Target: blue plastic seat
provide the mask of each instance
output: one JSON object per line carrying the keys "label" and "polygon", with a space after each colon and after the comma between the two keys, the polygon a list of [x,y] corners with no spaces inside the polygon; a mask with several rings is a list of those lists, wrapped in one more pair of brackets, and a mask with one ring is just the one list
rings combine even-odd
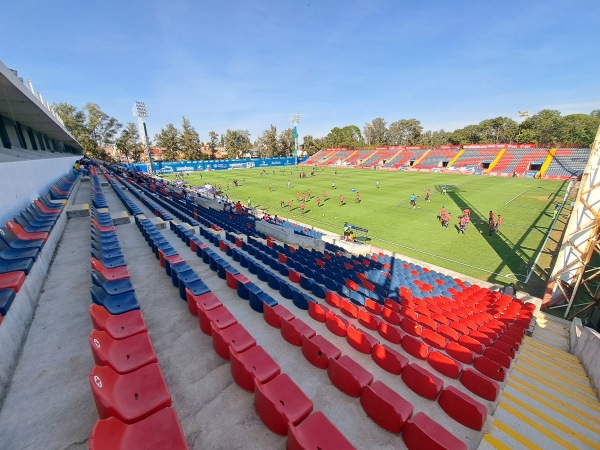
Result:
{"label": "blue plastic seat", "polygon": [[8,289],[0,289],[0,315],[6,316],[13,302],[16,295],[15,291],[9,287]]}
{"label": "blue plastic seat", "polygon": [[110,295],[106,293],[106,291],[99,286],[92,286],[90,289],[92,301],[97,304],[104,307],[109,312],[114,315],[122,314],[130,311],[140,309],[135,293],[132,291],[117,295]]}
{"label": "blue plastic seat", "polygon": [[130,279],[126,278],[115,280],[108,280],[99,272],[92,270],[91,275],[92,281],[94,285],[102,287],[107,294],[112,295],[116,295],[121,294],[127,292],[133,291],[134,289]]}
{"label": "blue plastic seat", "polygon": [[249,303],[251,308],[257,312],[263,313],[264,309],[264,303],[272,307],[278,304],[278,302],[265,292],[261,292],[261,293],[255,296],[251,295]]}

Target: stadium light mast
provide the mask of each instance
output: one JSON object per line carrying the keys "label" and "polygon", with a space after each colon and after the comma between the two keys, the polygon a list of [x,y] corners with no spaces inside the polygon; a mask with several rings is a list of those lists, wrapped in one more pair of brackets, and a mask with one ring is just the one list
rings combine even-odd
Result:
{"label": "stadium light mast", "polygon": [[146,126],[144,119],[148,116],[146,105],[142,102],[135,101],[133,108],[133,116],[138,118],[138,124],[140,133],[142,140],[147,152],[148,162],[148,173],[153,175],[152,160],[150,146]]}
{"label": "stadium light mast", "polygon": [[298,113],[294,113],[292,114],[291,115],[291,120],[294,126],[293,130],[294,138],[294,160],[296,166],[298,163],[298,135],[297,126],[300,120],[300,114]]}

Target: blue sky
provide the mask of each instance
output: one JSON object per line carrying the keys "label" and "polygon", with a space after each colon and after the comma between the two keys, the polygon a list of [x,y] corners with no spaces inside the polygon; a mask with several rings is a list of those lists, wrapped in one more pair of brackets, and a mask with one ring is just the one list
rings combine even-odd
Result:
{"label": "blue sky", "polygon": [[5,2],[2,7],[3,36],[0,45],[0,60],[34,82],[34,87],[52,102],[66,101],[79,107],[93,101],[122,122],[134,121],[130,111],[135,100],[146,102],[150,117],[146,120],[151,137],[170,121],[179,127],[183,116],[187,116],[205,141],[211,129],[223,134],[228,129],[249,129],[253,140],[273,123],[280,131],[291,126],[290,113],[300,112],[299,135],[325,136],[334,126],[363,125],[378,116],[390,123],[399,119],[418,118],[426,129],[454,129],[500,115],[516,118],[519,110],[557,109],[566,114],[600,109],[600,89],[597,22],[600,17],[600,1],[566,0],[488,1],[320,0],[213,0],[143,1],[139,0],[41,1]]}

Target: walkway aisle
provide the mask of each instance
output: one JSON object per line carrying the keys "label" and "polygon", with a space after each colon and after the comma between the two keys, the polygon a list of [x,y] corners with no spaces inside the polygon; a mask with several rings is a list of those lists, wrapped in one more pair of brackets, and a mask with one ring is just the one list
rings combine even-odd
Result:
{"label": "walkway aisle", "polygon": [[[212,344],[212,339],[201,332],[197,319],[188,312],[187,303],[182,300],[135,224],[132,216],[132,223],[116,226],[119,240],[156,354],[189,446],[193,449],[242,448],[285,449],[286,439],[270,432],[255,413],[252,395],[245,392],[234,383],[230,373],[230,364],[216,354]],[[219,298],[231,294],[217,274],[209,270],[196,272]],[[125,209],[111,187],[103,186],[111,214]],[[137,203],[149,218],[155,216],[127,190],[130,198]],[[175,235],[169,232],[164,234],[174,245],[178,241]]]}
{"label": "walkway aisle", "polygon": [[[77,217],[68,219],[63,237],[58,246],[51,266],[44,284],[37,309],[8,393],[0,414],[0,448],[5,449],[86,449],[89,434],[97,416],[88,380],[93,361],[88,342],[91,325],[88,310],[90,303],[90,217]],[[90,203],[90,182],[82,182],[77,193],[75,203]]]}
{"label": "walkway aisle", "polygon": [[578,358],[569,352],[568,323],[550,316],[539,313],[533,337],[525,337],[522,347],[501,397],[490,432],[485,435],[480,448],[484,449],[525,448],[551,449],[556,448],[600,448],[600,403]]}

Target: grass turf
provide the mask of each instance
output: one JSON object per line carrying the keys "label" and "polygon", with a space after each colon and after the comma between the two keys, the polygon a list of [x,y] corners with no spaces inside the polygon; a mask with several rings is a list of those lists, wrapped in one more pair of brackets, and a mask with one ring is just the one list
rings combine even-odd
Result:
{"label": "grass turf", "polygon": [[[274,214],[341,234],[344,221],[369,230],[370,245],[390,250],[484,280],[505,284],[523,279],[529,264],[533,263],[552,221],[552,212],[555,202],[561,201],[568,183],[563,181],[516,178],[452,175],[444,174],[320,168],[313,178],[310,174],[311,167],[292,170],[288,167],[283,175],[280,168],[266,169],[266,175],[261,175],[261,169],[205,172],[201,174],[193,173],[185,180],[193,185],[214,184],[221,185],[223,193],[235,200],[240,199],[245,205],[249,197],[253,205]],[[499,231],[489,236],[487,222],[489,210],[502,215],[504,221]],[[457,222],[464,208],[470,208],[472,221],[464,235],[458,233]],[[306,203],[305,215],[301,215],[295,192],[304,193],[311,189],[311,198]],[[449,229],[442,228],[437,217],[443,205],[452,216]],[[410,197],[413,193],[418,196],[417,209],[410,207]],[[324,190],[328,199],[317,206],[315,195],[322,196]],[[293,199],[292,209],[279,207],[282,199],[286,204]],[[540,296],[542,283],[530,293]],[[431,190],[430,203],[424,200],[427,189]],[[355,191],[359,191],[361,203],[355,203]],[[307,178],[298,178],[301,170],[306,170]],[[240,186],[233,188],[233,178],[238,178]],[[443,184],[448,186],[447,195],[441,194]],[[340,195],[344,196],[345,204],[340,206]],[[292,188],[286,187],[289,179]]]}

